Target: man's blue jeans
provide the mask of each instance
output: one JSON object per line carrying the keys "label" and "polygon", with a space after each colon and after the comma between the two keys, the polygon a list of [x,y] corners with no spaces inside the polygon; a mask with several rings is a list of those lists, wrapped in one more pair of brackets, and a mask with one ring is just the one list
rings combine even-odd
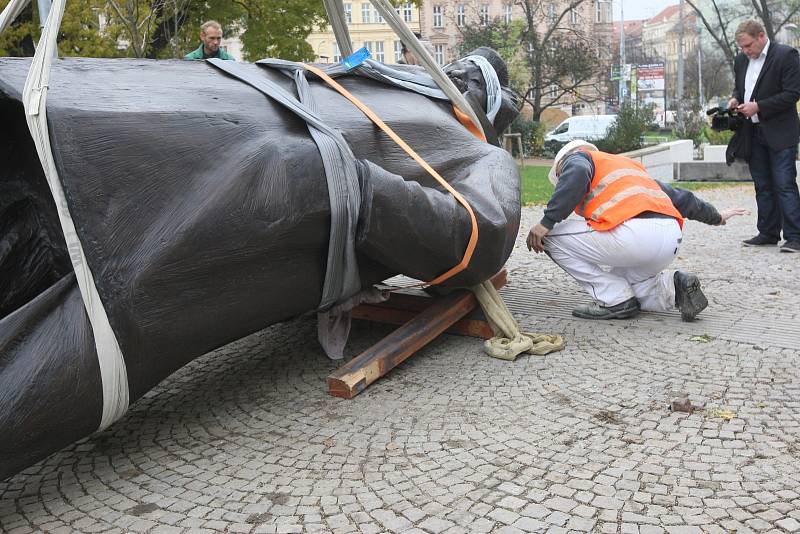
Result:
{"label": "man's blue jeans", "polygon": [[796,164],[797,154],[797,146],[779,150],[772,150],[760,134],[759,129],[764,126],[757,126],[754,133],[749,167],[755,188],[758,211],[757,227],[760,234],[778,240],[782,229],[784,240],[800,242],[800,196],[798,192]]}

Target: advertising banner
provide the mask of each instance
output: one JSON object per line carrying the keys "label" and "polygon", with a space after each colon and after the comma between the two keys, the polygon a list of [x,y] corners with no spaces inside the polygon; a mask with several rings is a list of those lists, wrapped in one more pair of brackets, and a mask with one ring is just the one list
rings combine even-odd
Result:
{"label": "advertising banner", "polygon": [[636,70],[637,72],[638,90],[643,92],[652,91],[663,91],[665,86],[665,69],[663,63],[659,63],[653,64],[638,65]]}

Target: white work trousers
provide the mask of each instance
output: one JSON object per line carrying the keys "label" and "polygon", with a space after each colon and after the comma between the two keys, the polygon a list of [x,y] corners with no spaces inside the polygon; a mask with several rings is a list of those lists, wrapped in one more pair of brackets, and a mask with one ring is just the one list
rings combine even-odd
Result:
{"label": "white work trousers", "polygon": [[663,271],[675,258],[682,236],[678,222],[672,218],[634,218],[608,231],[596,231],[583,220],[569,219],[555,225],[542,242],[551,259],[579,282],[583,289],[604,306],[613,306],[636,296],[643,311],[665,311],[673,309],[675,305],[674,271]]}

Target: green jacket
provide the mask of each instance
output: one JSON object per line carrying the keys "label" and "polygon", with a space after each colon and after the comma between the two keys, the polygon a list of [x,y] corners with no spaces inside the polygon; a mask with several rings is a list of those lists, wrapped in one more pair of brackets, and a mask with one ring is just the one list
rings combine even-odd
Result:
{"label": "green jacket", "polygon": [[202,42],[201,42],[200,46],[195,50],[188,54],[183,58],[186,60],[202,60],[207,59],[212,57],[216,57],[225,60],[235,60],[233,56],[232,56],[226,52],[220,47],[216,55],[206,55],[204,51],[204,46]]}

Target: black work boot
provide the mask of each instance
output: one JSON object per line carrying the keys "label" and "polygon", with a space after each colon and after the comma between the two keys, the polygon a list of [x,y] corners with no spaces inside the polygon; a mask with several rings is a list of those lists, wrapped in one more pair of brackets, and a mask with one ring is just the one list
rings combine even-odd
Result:
{"label": "black work boot", "polygon": [[783,252],[796,253],[800,253],[800,240],[788,240],[781,246],[780,251]]}
{"label": "black work boot", "polygon": [[638,314],[640,310],[639,303],[635,296],[623,302],[614,306],[606,307],[601,305],[596,302],[578,307],[572,311],[572,315],[580,318],[596,320],[619,319],[624,319],[633,317]]}
{"label": "black work boot", "polygon": [[699,313],[707,307],[708,302],[700,287],[700,282],[697,276],[693,274],[676,271],[674,274],[675,298],[675,305],[680,310],[683,321],[690,322],[694,320]]}
{"label": "black work boot", "polygon": [[759,233],[759,234],[753,237],[742,242],[744,246],[752,247],[765,246],[770,246],[778,244],[778,239],[767,236]]}

